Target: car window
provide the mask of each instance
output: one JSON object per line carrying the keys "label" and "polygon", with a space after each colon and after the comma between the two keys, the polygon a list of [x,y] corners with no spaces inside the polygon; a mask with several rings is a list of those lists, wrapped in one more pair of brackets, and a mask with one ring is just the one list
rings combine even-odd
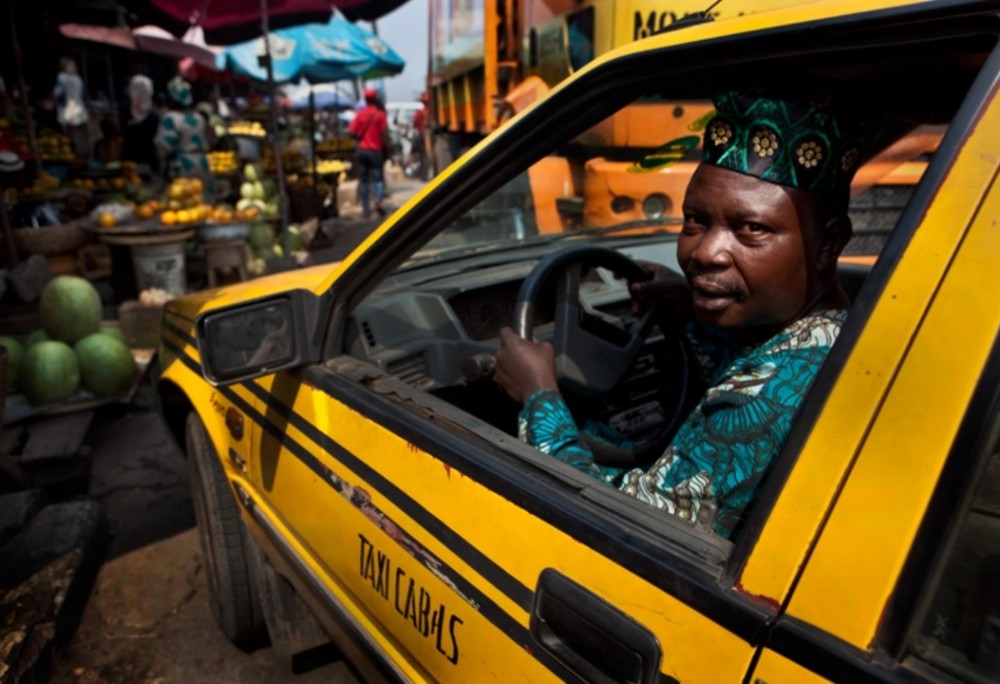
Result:
{"label": "car window", "polygon": [[[870,158],[857,174],[852,190],[851,215],[858,229],[844,257],[864,266],[852,290],[856,293],[922,178],[955,111],[988,52],[969,42],[933,54],[925,50],[831,55],[800,66],[740,65],[665,86],[662,78],[652,74],[637,86],[591,97],[586,106],[608,112],[572,128],[550,118],[544,145],[524,144],[520,165],[508,166],[473,189],[435,205],[447,217],[419,235],[395,270],[354,306],[346,328],[346,353],[372,364],[416,390],[430,394],[495,429],[516,437],[518,406],[499,394],[489,375],[490,357],[498,349],[500,328],[513,324],[517,293],[536,262],[569,245],[598,245],[619,251],[632,259],[659,263],[677,271],[676,248],[684,192],[701,156],[701,138],[714,110],[709,99],[712,88],[776,78],[814,80],[864,92],[884,121]],[[581,274],[581,301],[601,316],[626,315],[632,306],[626,285],[608,269],[595,269]],[[632,392],[602,405],[599,417],[648,416],[642,392]],[[553,334],[555,286],[547,289],[532,312],[534,336],[545,340]],[[948,83],[933,99],[904,90],[902,75],[920,72],[936,83]],[[513,146],[517,130],[534,133],[524,122],[514,121],[495,145]],[[601,493],[608,506],[632,515],[633,506],[613,504],[627,497]],[[657,360],[651,357],[644,372],[657,373]],[[643,387],[664,380],[662,376],[649,377]],[[552,470],[564,468],[551,458]],[[640,430],[654,424],[640,421]]]}
{"label": "car window", "polygon": [[987,415],[979,443],[964,447],[959,443],[952,458],[969,464],[967,472],[971,483],[959,500],[956,525],[936,542],[940,557],[938,569],[923,592],[924,601],[912,628],[908,649],[914,658],[965,682],[995,682],[1000,680],[1000,413],[996,409],[1000,395],[994,390],[992,401],[984,397],[980,404],[969,407],[973,415],[984,409]]}

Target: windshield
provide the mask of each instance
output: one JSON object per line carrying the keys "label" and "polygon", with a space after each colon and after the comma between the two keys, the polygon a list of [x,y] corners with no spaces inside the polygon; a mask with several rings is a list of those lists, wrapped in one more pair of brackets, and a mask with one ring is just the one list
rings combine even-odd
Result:
{"label": "windshield", "polygon": [[670,102],[657,98],[642,98],[632,103],[516,174],[512,179],[452,223],[414,255],[415,261],[463,250],[487,251],[530,242],[647,233],[680,232],[680,207],[684,189],[700,158],[699,138],[696,132],[712,109],[708,102]]}

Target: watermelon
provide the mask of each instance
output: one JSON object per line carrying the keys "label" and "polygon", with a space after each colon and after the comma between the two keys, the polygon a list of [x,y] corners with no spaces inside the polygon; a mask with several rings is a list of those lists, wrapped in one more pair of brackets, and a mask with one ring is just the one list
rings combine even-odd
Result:
{"label": "watermelon", "polygon": [[26,339],[24,347],[27,348],[42,341],[47,341],[51,339],[45,331],[44,329],[39,329],[32,332]]}
{"label": "watermelon", "polygon": [[135,378],[136,365],[131,353],[124,343],[104,333],[94,333],[78,341],[73,347],[79,364],[82,383],[85,388],[99,397],[107,397],[121,394],[129,390]]}
{"label": "watermelon", "polygon": [[265,222],[256,222],[251,225],[249,236],[249,243],[254,250],[269,249],[274,245],[275,239],[274,234],[269,224]]}
{"label": "watermelon", "polygon": [[23,358],[24,350],[21,344],[11,337],[5,336],[0,336],[0,345],[7,349],[9,376],[12,387],[17,388],[18,371]]}
{"label": "watermelon", "polygon": [[91,283],[85,279],[74,276],[58,276],[49,282],[42,292],[39,311],[43,327],[50,337],[56,340],[71,344],[84,337],[100,330],[102,309],[102,303],[99,295]]}
{"label": "watermelon", "polygon": [[76,355],[70,346],[60,341],[42,341],[28,348],[24,354],[19,372],[19,384],[27,399],[33,404],[43,404],[57,402],[67,398],[75,392],[80,382],[80,370]]}

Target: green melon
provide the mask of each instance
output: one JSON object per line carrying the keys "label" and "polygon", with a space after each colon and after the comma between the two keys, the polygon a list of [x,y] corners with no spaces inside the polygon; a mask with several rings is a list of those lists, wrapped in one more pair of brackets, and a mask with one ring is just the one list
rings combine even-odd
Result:
{"label": "green melon", "polygon": [[99,331],[102,334],[110,336],[127,345],[124,334],[119,326],[106,324],[102,324]]}
{"label": "green melon", "polygon": [[99,397],[106,397],[118,395],[128,391],[134,382],[136,367],[133,356],[123,342],[103,333],[94,333],[80,340],[73,346],[79,364],[82,383],[85,388]]}
{"label": "green melon", "polygon": [[24,350],[21,344],[11,337],[5,336],[0,336],[0,346],[6,347],[8,359],[8,368],[11,386],[16,390],[19,369],[23,358]]}
{"label": "green melon", "polygon": [[102,307],[100,296],[90,282],[82,278],[74,276],[58,276],[49,282],[42,292],[39,311],[43,327],[50,337],[56,340],[71,344],[84,337],[100,330]]}
{"label": "green melon", "polygon": [[19,384],[27,398],[33,404],[46,404],[60,401],[72,395],[80,384],[80,371],[78,362],[72,348],[63,342],[55,341],[42,341],[28,348],[23,357],[19,373]]}
{"label": "green melon", "polygon": [[51,339],[45,331],[44,329],[39,329],[32,332],[26,339],[24,347],[26,348],[30,347],[39,342],[48,341]]}
{"label": "green melon", "polygon": [[265,222],[256,222],[251,225],[248,241],[254,250],[269,249],[274,245],[275,237],[273,232],[269,224]]}

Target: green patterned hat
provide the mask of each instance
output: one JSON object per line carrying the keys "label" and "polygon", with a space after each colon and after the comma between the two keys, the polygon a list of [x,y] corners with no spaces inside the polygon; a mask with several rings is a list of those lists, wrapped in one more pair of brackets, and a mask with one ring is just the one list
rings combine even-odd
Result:
{"label": "green patterned hat", "polygon": [[191,86],[188,82],[178,76],[170,80],[167,85],[167,91],[169,96],[176,102],[184,107],[190,107],[193,101]]}
{"label": "green patterned hat", "polygon": [[790,98],[776,97],[753,91],[727,90],[715,96],[716,114],[705,129],[703,152],[704,162],[776,183],[817,192],[836,193],[846,191],[855,172],[863,160],[875,128],[871,119],[834,103],[828,95],[797,96]]}

